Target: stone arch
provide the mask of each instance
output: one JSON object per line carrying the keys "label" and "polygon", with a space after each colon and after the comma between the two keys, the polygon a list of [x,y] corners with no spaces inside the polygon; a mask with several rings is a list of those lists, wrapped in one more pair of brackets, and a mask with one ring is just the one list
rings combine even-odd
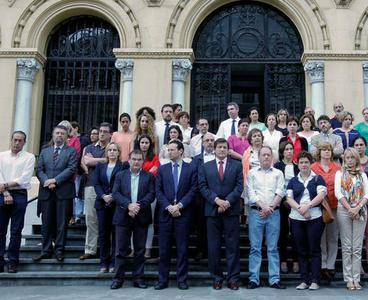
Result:
{"label": "stone arch", "polygon": [[70,17],[82,14],[87,14],[102,18],[109,22],[117,29],[121,43],[120,47],[124,47],[141,48],[141,36],[139,24],[131,9],[126,5],[124,0],[110,0],[106,1],[88,0],[80,0],[67,3],[62,1],[46,0],[34,0],[25,10],[16,24],[12,39],[12,45],[16,48],[22,47],[29,48],[37,48],[43,53],[45,53],[48,36],[51,31],[57,24]]}
{"label": "stone arch", "polygon": [[[304,0],[302,4],[292,0],[284,0],[280,1],[272,0],[257,0],[273,6],[281,11],[290,18],[298,30],[302,38],[305,50],[319,49],[323,49],[327,50],[331,48],[331,42],[328,27],[324,17],[315,0]],[[240,1],[238,0],[211,0],[199,1],[195,3],[188,0],[179,0],[170,18],[166,33],[166,38],[165,43],[167,48],[191,48],[195,33],[204,19],[212,12],[225,4]],[[313,19],[316,19],[318,25],[314,25]]]}
{"label": "stone arch", "polygon": [[355,40],[354,42],[355,46],[355,50],[360,50],[362,46],[362,40],[363,30],[368,19],[368,7],[367,7],[360,18],[358,23],[356,27],[355,34]]}

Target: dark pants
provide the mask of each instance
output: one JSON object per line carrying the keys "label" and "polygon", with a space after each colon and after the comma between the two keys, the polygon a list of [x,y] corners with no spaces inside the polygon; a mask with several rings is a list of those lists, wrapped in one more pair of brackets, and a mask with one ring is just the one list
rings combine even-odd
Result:
{"label": "dark pants", "polygon": [[19,260],[19,252],[21,241],[21,235],[24,224],[24,217],[27,205],[27,192],[25,191],[23,192],[10,192],[13,198],[13,204],[9,205],[4,205],[4,198],[2,194],[0,196],[0,266],[4,266],[5,263],[4,258],[6,246],[6,236],[9,222],[11,219],[10,236],[10,242],[8,247],[7,254],[9,265],[17,265]]}
{"label": "dark pants", "polygon": [[292,234],[294,238],[298,254],[300,273],[302,282],[304,282],[308,284],[313,282],[319,284],[321,275],[320,273],[321,267],[321,247],[320,247],[322,232],[323,234],[324,225],[322,217],[308,221],[300,221],[291,219],[290,221]]}
{"label": "dark pants", "polygon": [[[285,206],[283,202],[280,206],[280,228],[279,247],[280,261],[283,262],[287,262],[291,257],[293,262],[296,262],[298,259],[295,243],[293,236],[290,236],[289,216],[290,212],[290,208]],[[291,251],[288,251],[287,247],[291,245]]]}
{"label": "dark pants", "polygon": [[180,218],[170,218],[170,221],[166,222],[159,222],[159,257],[160,255],[159,264],[159,282],[164,284],[168,284],[169,277],[171,254],[171,243],[173,238],[175,237],[177,253],[177,262],[176,266],[177,280],[178,283],[183,283],[187,281],[188,273],[188,244],[190,223],[188,219],[179,217]]}
{"label": "dark pants", "polygon": [[225,240],[227,271],[227,282],[230,283],[239,281],[240,271],[240,261],[239,238],[240,234],[239,216],[234,216],[207,217],[208,247],[208,259],[209,269],[213,282],[222,282],[224,277],[221,268],[221,243],[222,235],[224,232]]}
{"label": "dark pants", "polygon": [[100,257],[101,267],[111,268],[114,267],[115,261],[115,227],[113,224],[113,216],[115,211],[115,207],[106,207],[96,211],[98,219],[99,244],[100,250]]}
{"label": "dark pants", "polygon": [[114,279],[123,283],[125,274],[126,256],[130,253],[131,235],[133,234],[134,257],[133,266],[133,281],[139,281],[143,280],[144,274],[145,257],[144,256],[146,239],[148,226],[138,226],[133,223],[126,226],[116,226],[115,230],[116,234],[116,250],[115,267],[116,273]]}
{"label": "dark pants", "polygon": [[206,219],[204,216],[204,211],[205,201],[206,201],[203,197],[199,196],[196,199],[195,203],[195,207],[193,211],[193,230],[196,234],[197,235],[196,242],[195,244],[197,249],[196,248],[198,255],[199,253],[206,254],[207,252],[207,236],[206,223]]}
{"label": "dark pants", "polygon": [[42,253],[45,254],[51,255],[53,251],[53,247],[52,242],[55,241],[55,253],[59,254],[63,253],[66,241],[68,215],[69,207],[72,203],[72,199],[57,199],[55,195],[51,195],[47,200],[41,200],[42,226],[42,233],[43,237],[42,246]]}

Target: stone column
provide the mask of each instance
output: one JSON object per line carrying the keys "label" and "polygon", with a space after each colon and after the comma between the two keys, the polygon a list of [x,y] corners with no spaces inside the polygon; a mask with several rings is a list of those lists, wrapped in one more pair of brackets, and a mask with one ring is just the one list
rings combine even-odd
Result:
{"label": "stone column", "polygon": [[132,116],[132,109],[133,79],[133,75],[134,61],[131,59],[116,59],[115,66],[121,73],[120,97],[119,108],[120,112],[125,112]]}
{"label": "stone column", "polygon": [[189,73],[192,68],[192,64],[190,60],[188,59],[174,59],[172,63],[172,103],[175,104],[173,103],[181,104],[184,109],[185,91],[185,83]]}
{"label": "stone column", "polygon": [[16,99],[15,115],[14,119],[13,130],[21,130],[25,132],[29,137],[30,127],[30,122],[33,85],[34,79],[41,66],[37,60],[33,58],[21,58],[17,60],[17,76]]}
{"label": "stone column", "polygon": [[309,76],[310,80],[311,88],[311,105],[315,111],[316,120],[320,115],[325,114],[325,102],[324,79],[324,61],[307,61],[304,66],[304,69]]}
{"label": "stone column", "polygon": [[368,60],[367,62],[363,62],[362,66],[363,70],[363,75],[364,93],[364,107],[368,107]]}

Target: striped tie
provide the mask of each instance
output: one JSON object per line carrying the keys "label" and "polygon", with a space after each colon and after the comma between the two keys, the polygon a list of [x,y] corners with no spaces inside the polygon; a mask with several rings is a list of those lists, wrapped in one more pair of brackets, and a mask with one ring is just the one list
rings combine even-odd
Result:
{"label": "striped tie", "polygon": [[56,147],[53,154],[53,161],[56,162],[59,156],[59,153],[60,147]]}

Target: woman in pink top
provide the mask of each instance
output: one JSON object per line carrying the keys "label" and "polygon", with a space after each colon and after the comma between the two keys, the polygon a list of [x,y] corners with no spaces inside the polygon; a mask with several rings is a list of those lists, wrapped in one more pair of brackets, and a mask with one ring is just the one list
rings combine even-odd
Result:
{"label": "woman in pink top", "polygon": [[238,134],[236,135],[232,135],[228,138],[229,148],[229,155],[234,159],[241,161],[244,153],[249,147],[250,145],[247,136],[250,122],[249,118],[243,118],[239,120],[238,125]]}
{"label": "woman in pink top", "polygon": [[111,141],[117,143],[120,147],[121,151],[120,158],[121,161],[127,161],[129,157],[129,153],[133,150],[132,147],[133,133],[130,129],[131,119],[130,115],[127,113],[122,113],[119,118],[119,119],[122,129],[121,131],[114,132],[112,136]]}

